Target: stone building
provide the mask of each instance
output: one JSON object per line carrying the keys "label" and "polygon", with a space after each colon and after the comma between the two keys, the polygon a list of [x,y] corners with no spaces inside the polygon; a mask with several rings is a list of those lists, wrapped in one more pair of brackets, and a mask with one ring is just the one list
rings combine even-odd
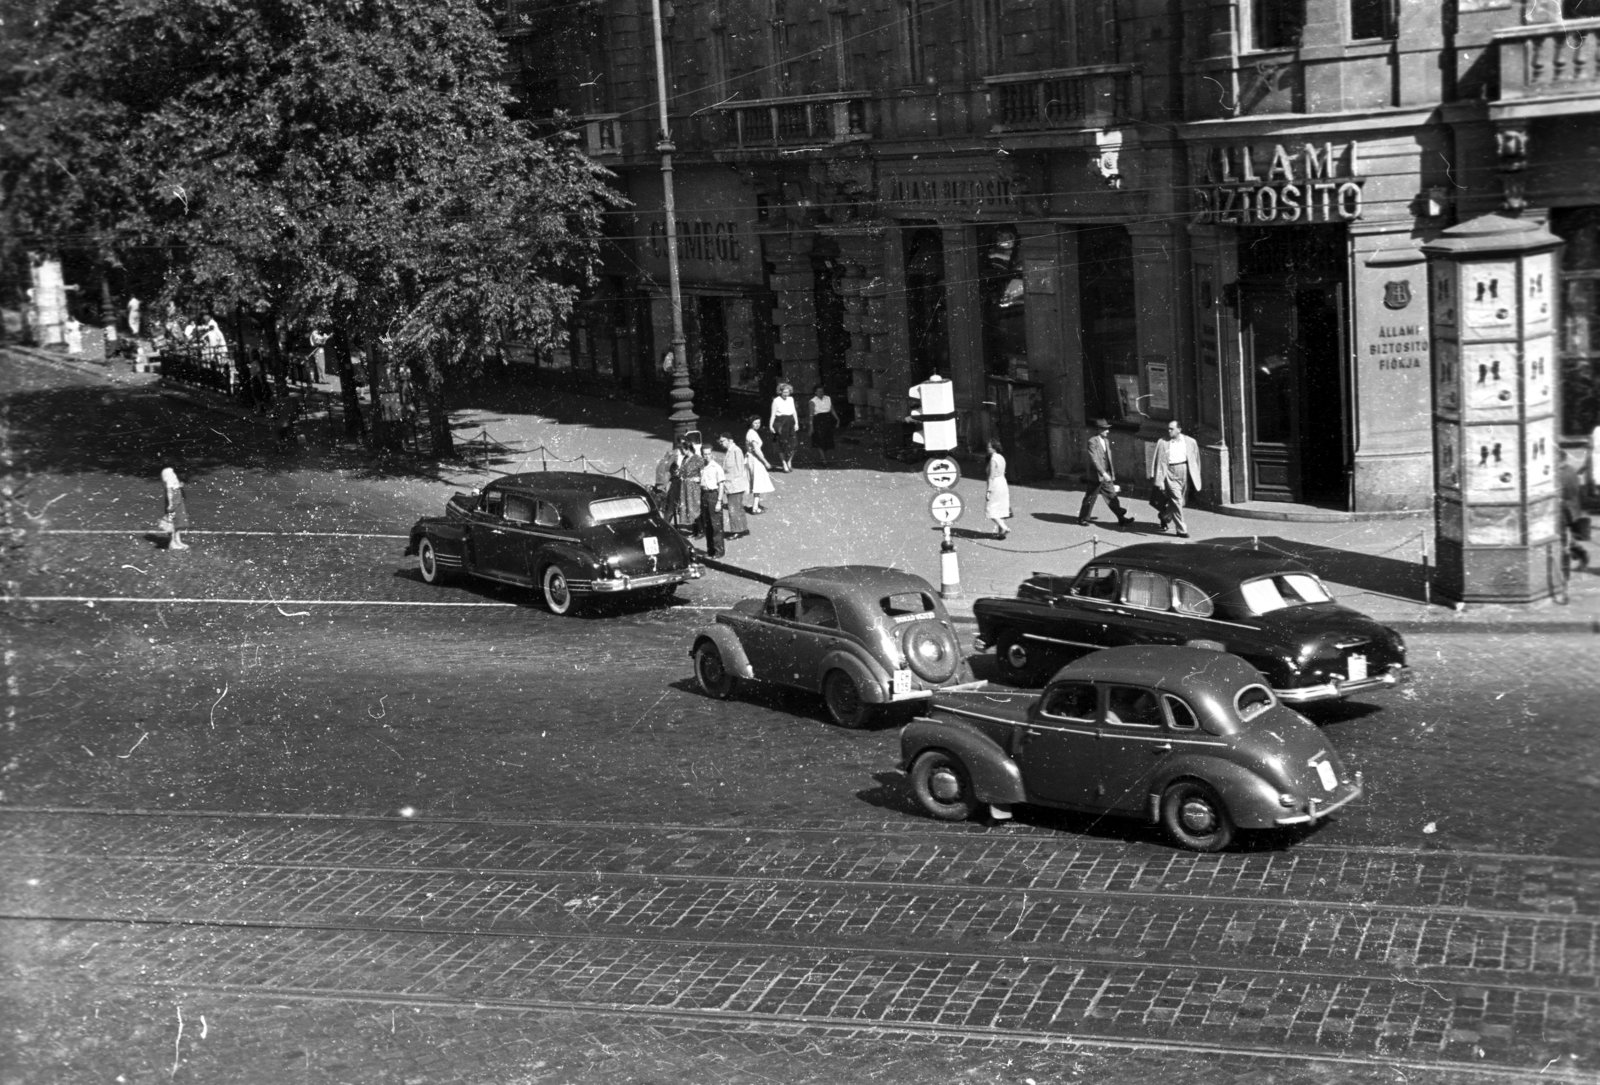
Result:
{"label": "stone building", "polygon": [[[1041,0],[662,0],[687,333],[698,410],[759,408],[779,378],[827,388],[865,426],[894,427],[907,411],[906,389],[935,371],[955,380],[960,434],[970,448],[994,434],[1006,442],[1014,479],[1081,475],[1086,420],[1108,416],[1124,463],[1139,463],[1174,416],[1201,442],[1212,502],[1365,516],[1426,511],[1434,501],[1427,267],[1419,246],[1456,221],[1503,208],[1548,222],[1563,238],[1564,430],[1574,438],[1600,420],[1591,332],[1600,267],[1600,181],[1593,170],[1600,90],[1600,23],[1576,0]],[[509,78],[533,116],[562,107],[592,155],[612,168],[633,206],[615,216],[605,284],[576,321],[561,367],[643,397],[663,397],[670,379],[657,366],[669,326],[650,0],[596,0],[564,5],[561,16],[582,25],[568,47],[552,48],[549,0],[508,0],[500,20],[515,63]]]}

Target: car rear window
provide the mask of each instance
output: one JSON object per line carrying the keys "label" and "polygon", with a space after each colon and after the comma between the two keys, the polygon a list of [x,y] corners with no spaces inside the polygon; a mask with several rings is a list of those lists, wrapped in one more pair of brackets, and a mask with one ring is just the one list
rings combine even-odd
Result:
{"label": "car rear window", "polygon": [[934,605],[930,596],[921,592],[895,593],[884,597],[879,602],[884,614],[893,617],[922,614],[934,611]]}
{"label": "car rear window", "polygon": [[1241,594],[1252,613],[1259,615],[1290,607],[1331,601],[1331,597],[1316,577],[1306,573],[1288,573],[1244,582],[1241,586]]}
{"label": "car rear window", "polygon": [[591,502],[589,508],[591,519],[596,524],[649,515],[650,507],[648,500],[642,495],[631,495],[598,500]]}
{"label": "car rear window", "polygon": [[1204,618],[1209,617],[1214,613],[1214,605],[1209,595],[1197,586],[1182,580],[1175,580],[1173,584],[1173,607],[1177,612]]}
{"label": "car rear window", "polygon": [[1235,706],[1241,719],[1247,721],[1271,707],[1274,702],[1271,692],[1262,685],[1249,685],[1240,690],[1235,697]]}

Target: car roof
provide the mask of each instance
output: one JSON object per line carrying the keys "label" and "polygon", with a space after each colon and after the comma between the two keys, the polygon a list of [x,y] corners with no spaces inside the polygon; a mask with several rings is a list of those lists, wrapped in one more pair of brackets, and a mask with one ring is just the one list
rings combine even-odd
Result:
{"label": "car roof", "polygon": [[623,496],[638,496],[646,492],[637,484],[623,478],[601,474],[557,471],[542,471],[506,475],[486,483],[485,490],[491,487],[558,500],[564,498],[584,501]]}
{"label": "car roof", "polygon": [[868,565],[810,567],[779,578],[777,583],[783,586],[822,592],[837,592],[841,589],[859,589],[863,592],[889,594],[913,591],[931,593],[931,585],[919,576],[896,568]]}
{"label": "car roof", "polygon": [[1053,680],[1097,681],[1159,687],[1170,691],[1195,695],[1222,691],[1228,697],[1246,684],[1263,684],[1263,677],[1253,666],[1237,656],[1209,649],[1172,646],[1124,646],[1095,651],[1062,667]]}
{"label": "car roof", "polygon": [[1311,573],[1307,564],[1286,555],[1225,544],[1203,543],[1192,544],[1153,542],[1123,547],[1100,554],[1085,565],[1121,564],[1182,577],[1204,584],[1230,587],[1242,581],[1281,573]]}

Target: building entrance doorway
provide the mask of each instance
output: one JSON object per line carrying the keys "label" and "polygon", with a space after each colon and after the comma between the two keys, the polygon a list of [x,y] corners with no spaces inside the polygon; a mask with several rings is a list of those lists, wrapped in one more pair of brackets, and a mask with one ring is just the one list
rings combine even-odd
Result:
{"label": "building entrance doorway", "polygon": [[[1348,509],[1350,497],[1350,449],[1348,354],[1346,342],[1347,306],[1342,232],[1319,228],[1269,230],[1266,243],[1253,246],[1241,235],[1240,315],[1244,341],[1246,437],[1248,441],[1250,500],[1300,502]],[[1246,253],[1251,247],[1256,250],[1247,264]]]}

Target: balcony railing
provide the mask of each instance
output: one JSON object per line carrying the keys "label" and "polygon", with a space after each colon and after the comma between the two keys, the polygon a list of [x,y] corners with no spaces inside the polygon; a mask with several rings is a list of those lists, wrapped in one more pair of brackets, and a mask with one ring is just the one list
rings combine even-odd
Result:
{"label": "balcony railing", "polygon": [[864,96],[845,94],[823,94],[763,100],[722,108],[722,144],[742,147],[758,147],[801,144],[825,144],[870,138],[869,103]]}
{"label": "balcony railing", "polygon": [[1139,113],[1139,81],[1137,72],[1129,65],[1053,70],[991,77],[985,80],[990,96],[990,112],[997,130],[1045,130],[1103,128],[1122,123]]}
{"label": "balcony railing", "polygon": [[1501,100],[1560,96],[1600,92],[1600,17],[1547,24],[1538,24],[1499,31],[1495,34],[1500,76],[1499,96]]}

